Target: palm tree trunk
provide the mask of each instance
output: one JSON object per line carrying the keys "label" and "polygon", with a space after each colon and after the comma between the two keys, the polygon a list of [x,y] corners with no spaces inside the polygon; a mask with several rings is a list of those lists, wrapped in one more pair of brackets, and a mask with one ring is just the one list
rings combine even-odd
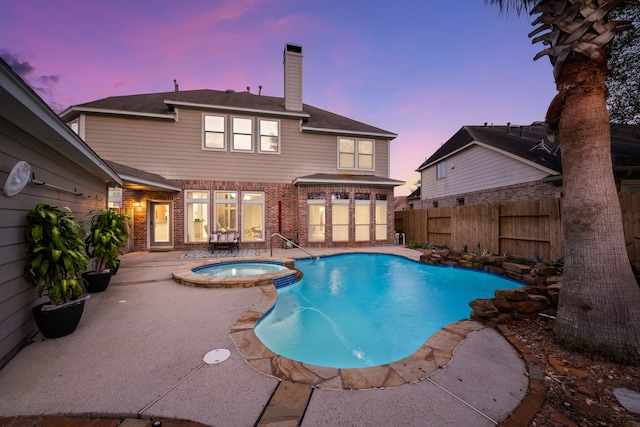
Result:
{"label": "palm tree trunk", "polygon": [[630,266],[625,244],[620,207],[612,169],[609,120],[605,102],[605,72],[603,67],[580,55],[566,60],[557,84],[559,89],[567,89],[558,130],[562,153],[563,185],[562,218],[565,254],[565,264],[562,287],[554,330],[557,339],[562,345],[590,355],[624,363],[640,363],[640,291]]}

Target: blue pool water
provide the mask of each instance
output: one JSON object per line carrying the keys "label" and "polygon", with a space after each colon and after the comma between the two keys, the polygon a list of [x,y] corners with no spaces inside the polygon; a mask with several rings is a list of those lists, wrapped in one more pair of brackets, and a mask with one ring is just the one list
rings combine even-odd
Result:
{"label": "blue pool water", "polygon": [[220,276],[224,277],[239,276],[251,276],[274,272],[287,269],[284,265],[272,263],[248,262],[240,262],[223,263],[219,264],[212,264],[195,268],[193,272],[201,275],[210,276]]}
{"label": "blue pool water", "polygon": [[471,310],[467,303],[477,298],[492,298],[495,289],[508,289],[521,286],[516,282],[494,275],[458,268],[432,266],[412,261],[402,257],[378,254],[347,254],[317,259],[314,264],[311,260],[298,260],[295,265],[305,274],[301,281],[278,290],[278,299],[273,309],[255,327],[256,334],[271,351],[290,359],[318,366],[341,368],[369,367],[389,363],[411,355],[432,335],[447,324],[469,317]]}

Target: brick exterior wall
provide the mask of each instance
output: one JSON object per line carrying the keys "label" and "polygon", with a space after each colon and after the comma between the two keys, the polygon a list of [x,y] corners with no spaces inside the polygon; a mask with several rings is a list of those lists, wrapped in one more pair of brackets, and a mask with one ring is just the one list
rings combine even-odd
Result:
{"label": "brick exterior wall", "polygon": [[[214,191],[233,191],[238,193],[237,213],[238,225],[242,224],[242,191],[264,192],[265,198],[264,205],[265,225],[264,236],[266,240],[262,242],[245,242],[241,240],[241,248],[267,248],[269,234],[278,233],[290,239],[298,238],[301,247],[350,247],[394,244],[393,228],[394,224],[393,200],[393,188],[362,185],[297,185],[281,183],[233,182],[194,180],[175,181],[184,189],[209,191],[209,225],[214,224]],[[169,201],[171,205],[173,249],[188,250],[208,248],[208,242],[185,243],[185,192],[139,191],[123,189],[123,207],[128,210],[133,210],[133,250],[140,251],[149,249],[149,217],[150,202]],[[371,240],[366,242],[355,242],[355,225],[350,221],[350,240],[346,242],[331,242],[331,195],[335,192],[346,192],[350,194],[350,216],[352,220],[355,209],[354,197],[355,193],[370,193],[370,215],[371,219],[370,230]],[[326,196],[326,222],[324,242],[308,242],[308,230],[307,221],[308,215],[307,194],[311,192],[324,192]],[[387,235],[385,240],[375,240],[375,209],[376,195],[385,195],[387,199]],[[281,246],[284,242],[274,239],[273,246]]]}
{"label": "brick exterior wall", "polygon": [[534,200],[552,198],[559,198],[561,194],[561,188],[551,182],[537,181],[474,192],[465,193],[439,198],[426,198],[421,201],[421,205],[416,207],[416,209],[423,209],[432,208],[437,201],[437,207],[456,206],[460,204],[459,199],[464,199],[464,205],[473,205],[515,201]]}

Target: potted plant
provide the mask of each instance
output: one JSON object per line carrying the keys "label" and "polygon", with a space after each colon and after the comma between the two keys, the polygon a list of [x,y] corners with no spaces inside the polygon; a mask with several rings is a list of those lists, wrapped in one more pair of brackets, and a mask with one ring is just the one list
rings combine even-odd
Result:
{"label": "potted plant", "polygon": [[102,292],[107,288],[111,278],[119,266],[119,257],[129,238],[127,227],[131,225],[129,215],[119,213],[111,209],[105,208],[100,210],[92,211],[89,231],[85,240],[88,255],[95,264],[95,270],[82,275],[88,292]]}
{"label": "potted plant", "polygon": [[75,220],[69,208],[59,208],[39,203],[27,216],[27,225],[24,232],[24,237],[28,259],[25,268],[24,277],[36,286],[38,297],[47,296],[49,301],[38,305],[32,309],[36,324],[45,337],[54,338],[68,335],[76,329],[82,314],[86,297],[80,298],[83,291],[78,278],[86,268],[88,261],[82,236],[82,228]]}

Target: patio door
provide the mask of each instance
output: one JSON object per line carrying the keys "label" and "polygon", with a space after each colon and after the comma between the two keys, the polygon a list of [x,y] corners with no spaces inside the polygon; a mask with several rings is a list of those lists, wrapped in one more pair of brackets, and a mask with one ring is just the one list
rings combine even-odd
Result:
{"label": "patio door", "polygon": [[172,214],[171,203],[167,202],[149,202],[149,214],[150,246],[152,248],[165,247],[173,247],[172,230]]}

